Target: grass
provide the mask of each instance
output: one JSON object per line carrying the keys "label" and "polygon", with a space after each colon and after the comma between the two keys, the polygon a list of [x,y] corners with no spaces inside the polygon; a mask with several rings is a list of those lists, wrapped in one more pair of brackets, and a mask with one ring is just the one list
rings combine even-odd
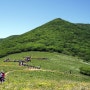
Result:
{"label": "grass", "polygon": [[[79,68],[82,66],[87,66],[88,64],[83,62],[79,59],[76,57],[69,56],[57,53],[41,52],[22,52],[24,53],[19,53],[10,55],[0,59],[0,70],[6,71],[4,72],[7,73],[6,77],[6,81],[2,84],[0,84],[0,90],[89,90],[90,88],[90,77],[85,75],[80,74]],[[37,70],[32,70],[25,66],[19,66],[17,62],[3,62],[6,58],[10,58],[12,60],[19,60],[24,59],[22,58],[26,56],[31,56],[33,58],[47,58],[49,59],[45,60],[32,59],[32,61],[27,63],[28,65],[41,66],[41,69]]]}

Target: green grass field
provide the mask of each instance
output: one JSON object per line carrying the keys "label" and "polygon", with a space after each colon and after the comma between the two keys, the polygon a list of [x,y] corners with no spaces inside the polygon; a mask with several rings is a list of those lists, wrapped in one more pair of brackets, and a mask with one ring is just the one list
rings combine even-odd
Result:
{"label": "green grass field", "polygon": [[[84,62],[76,57],[74,57],[57,53],[43,52],[35,52],[31,51],[33,52],[26,52],[14,54],[7,56],[3,58],[0,58],[0,70],[3,70],[6,74],[6,81],[4,83],[0,84],[0,90],[90,90],[90,76],[88,76],[80,74],[79,69],[80,67],[90,65]],[[10,58],[10,60],[23,60],[23,56],[24,57],[27,56],[31,56],[33,58],[47,58],[49,59],[45,60],[32,59],[31,62],[27,62],[26,64],[36,66],[41,66],[41,68],[39,69],[31,69],[26,66],[19,66],[18,62],[3,62],[5,59]]]}

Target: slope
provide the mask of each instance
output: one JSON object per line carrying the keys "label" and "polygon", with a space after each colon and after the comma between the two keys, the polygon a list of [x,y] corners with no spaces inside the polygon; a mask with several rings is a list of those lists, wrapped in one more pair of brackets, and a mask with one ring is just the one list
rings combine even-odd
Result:
{"label": "slope", "polygon": [[12,39],[8,39],[4,41],[0,44],[0,57],[10,54],[19,52],[28,51],[45,51],[58,52],[63,53],[69,55],[78,56],[86,60],[87,61],[89,61],[90,59],[89,54],[90,56],[90,28],[89,28],[84,24],[87,28],[87,29],[80,25],[74,24],[67,21],[63,20],[59,18],[58,18],[56,19],[55,19],[39,27],[35,28],[35,29],[23,34],[18,36],[18,37]]}
{"label": "slope", "polygon": [[[30,52],[26,52],[20,53],[9,55],[0,59],[0,69],[4,71],[5,71],[6,75],[7,73],[6,79],[4,83],[0,85],[0,90],[84,90],[89,90],[90,88],[90,77],[82,74],[80,74],[79,68],[83,66],[87,66],[90,65],[86,63],[76,57],[66,55],[58,53],[41,52],[31,51]],[[41,69],[37,70],[33,70],[26,66],[20,66],[19,67],[18,62],[2,62],[7,58],[9,58],[11,60],[23,60],[23,56],[24,57],[26,56],[30,56],[35,59],[32,59],[31,58],[31,62],[28,62],[25,64],[37,66],[41,66]],[[41,57],[45,58],[49,58],[46,60],[42,60],[36,59],[34,58],[43,58]],[[71,70],[71,74],[70,72]]]}

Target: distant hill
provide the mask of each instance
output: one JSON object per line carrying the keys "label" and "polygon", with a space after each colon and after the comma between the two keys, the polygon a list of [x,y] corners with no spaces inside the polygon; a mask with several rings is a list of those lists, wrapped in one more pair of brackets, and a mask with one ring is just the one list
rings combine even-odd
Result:
{"label": "distant hill", "polygon": [[2,40],[3,39],[0,39],[0,43]]}
{"label": "distant hill", "polygon": [[69,55],[77,56],[85,60],[86,61],[90,61],[90,24],[77,24],[71,23],[67,21],[63,20],[59,18],[58,18],[56,19],[55,19],[47,23],[32,30],[21,35],[7,38],[2,41],[0,39],[0,57],[7,56],[5,55],[16,53],[28,51],[45,51],[56,52],[63,53]]}

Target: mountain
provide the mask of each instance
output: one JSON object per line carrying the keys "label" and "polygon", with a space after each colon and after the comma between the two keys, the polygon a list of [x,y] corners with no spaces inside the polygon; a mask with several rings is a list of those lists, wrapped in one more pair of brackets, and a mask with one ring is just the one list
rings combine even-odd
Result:
{"label": "mountain", "polygon": [[77,24],[71,23],[65,20],[58,18],[56,19],[55,19],[47,23],[32,30],[21,35],[12,37],[11,38],[7,38],[1,41],[0,42],[0,57],[7,56],[5,55],[16,53],[28,51],[45,51],[56,52],[63,53],[69,55],[77,56],[85,60],[86,61],[90,61],[90,24]]}

